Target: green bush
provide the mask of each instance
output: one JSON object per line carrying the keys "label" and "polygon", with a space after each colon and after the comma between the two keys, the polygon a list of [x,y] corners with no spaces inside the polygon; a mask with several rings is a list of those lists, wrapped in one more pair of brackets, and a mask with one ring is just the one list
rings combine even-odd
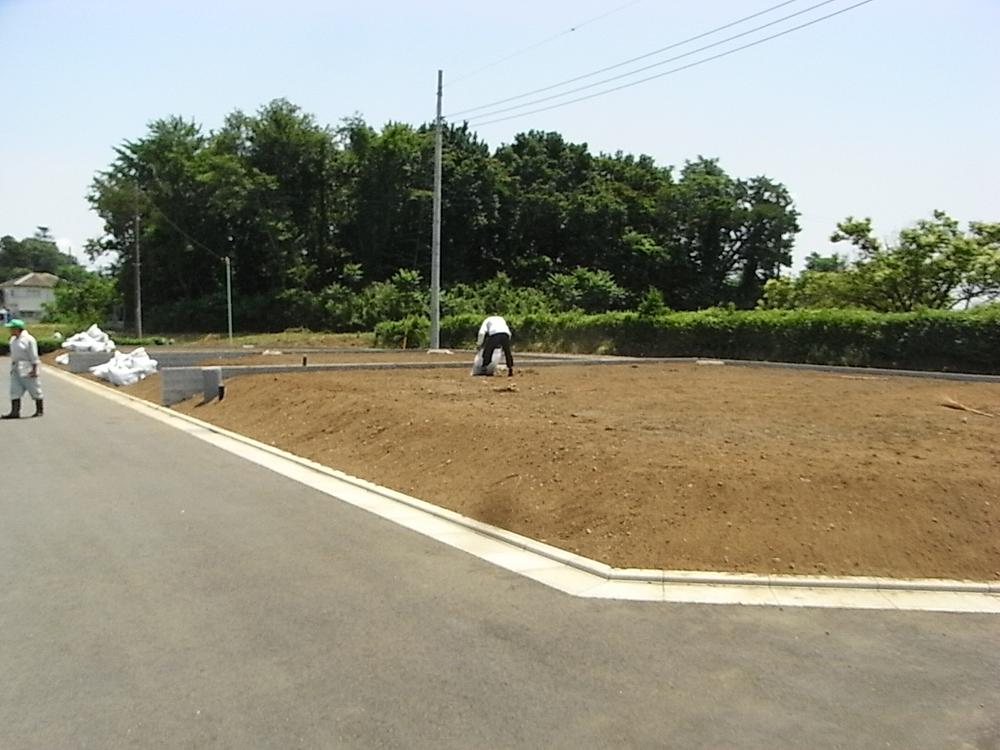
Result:
{"label": "green bush", "polygon": [[412,316],[399,321],[385,321],[375,326],[375,346],[389,348],[397,348],[426,349],[429,345],[430,322],[426,317]]}
{"label": "green bush", "polygon": [[89,326],[93,321],[103,321],[109,319],[119,298],[114,279],[108,276],[67,267],[63,271],[72,276],[72,280],[61,278],[54,289],[55,298],[53,302],[45,305],[45,321],[55,323],[59,323],[82,330]]}
{"label": "green bush", "polygon": [[612,274],[605,270],[596,270],[583,267],[578,267],[567,273],[554,273],[549,275],[546,286],[558,309],[563,311],[578,310],[589,313],[596,313],[624,308],[628,299],[627,291],[617,284]]}
{"label": "green bush", "polygon": [[508,275],[504,273],[499,273],[491,279],[475,284],[457,284],[442,291],[441,300],[441,314],[445,316],[462,315],[473,315],[482,318],[490,314],[511,316],[548,312],[554,309],[554,301],[543,291],[535,288],[515,286]]}
{"label": "green bush", "polygon": [[401,269],[394,274],[389,281],[372,283],[363,289],[360,296],[361,314],[361,321],[368,330],[383,321],[402,320],[428,313],[429,308],[429,293],[417,270]]}

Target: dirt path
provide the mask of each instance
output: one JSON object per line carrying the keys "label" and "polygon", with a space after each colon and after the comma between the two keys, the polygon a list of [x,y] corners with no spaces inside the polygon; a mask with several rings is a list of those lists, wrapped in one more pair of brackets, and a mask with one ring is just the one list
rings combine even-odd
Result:
{"label": "dirt path", "polygon": [[[950,399],[985,412],[1000,413],[1000,385],[690,364],[526,367],[514,378],[472,378],[466,370],[319,372],[230,378],[225,401],[197,407],[198,398],[176,409],[472,517],[620,567],[1000,580],[1000,420],[941,405]],[[158,401],[158,377],[131,387],[127,392]]]}

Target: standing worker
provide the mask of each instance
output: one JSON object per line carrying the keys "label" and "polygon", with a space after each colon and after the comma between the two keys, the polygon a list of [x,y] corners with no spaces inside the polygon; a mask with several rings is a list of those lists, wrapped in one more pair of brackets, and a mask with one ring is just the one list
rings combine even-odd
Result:
{"label": "standing worker", "polygon": [[491,315],[484,320],[478,332],[477,349],[482,348],[482,359],[483,367],[489,367],[494,352],[497,348],[501,348],[505,357],[508,377],[513,376],[514,372],[513,358],[510,344],[511,338],[510,328],[503,317],[496,315]]}
{"label": "standing worker", "polygon": [[11,362],[10,389],[11,401],[11,413],[1,415],[0,419],[16,419],[20,417],[21,397],[26,390],[35,402],[36,410],[32,417],[42,417],[44,412],[44,404],[39,377],[40,361],[36,339],[26,330],[23,320],[14,318],[4,325],[11,330],[12,335],[9,343]]}

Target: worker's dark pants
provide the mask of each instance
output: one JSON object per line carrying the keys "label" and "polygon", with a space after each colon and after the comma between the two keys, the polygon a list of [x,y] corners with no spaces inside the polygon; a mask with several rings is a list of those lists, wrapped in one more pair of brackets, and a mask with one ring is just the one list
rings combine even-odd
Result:
{"label": "worker's dark pants", "polygon": [[506,333],[496,333],[490,335],[485,338],[483,348],[483,366],[487,367],[492,360],[494,351],[498,348],[502,348],[505,358],[508,371],[513,371],[514,365],[513,358],[510,346],[510,335]]}

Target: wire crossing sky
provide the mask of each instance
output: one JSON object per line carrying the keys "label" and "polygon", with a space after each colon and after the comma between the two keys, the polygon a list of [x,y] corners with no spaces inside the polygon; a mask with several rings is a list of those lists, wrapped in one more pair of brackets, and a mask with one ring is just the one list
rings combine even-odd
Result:
{"label": "wire crossing sky", "polygon": [[[642,0],[633,0],[607,12],[581,22],[577,23],[569,28],[529,45],[486,65],[480,67],[466,74],[460,76],[448,85],[453,86],[478,74],[543,46],[562,37],[572,33],[636,4]],[[787,2],[794,2],[798,0],[787,0]]]}
{"label": "wire crossing sky", "polygon": [[[765,14],[774,10],[801,0],[786,0],[778,4],[710,30],[668,45],[655,50],[606,67],[553,84],[532,90],[521,94],[463,110],[447,115],[449,119],[460,115],[485,109],[539,93],[547,91],[622,67],[629,64],[684,45]],[[824,0],[823,4],[836,0]]]}
{"label": "wire crossing sky", "polygon": [[[676,73],[715,60],[725,57],[811,26],[874,1],[875,0],[860,0],[862,1],[837,11],[729,50],[661,73],[578,98],[503,118],[474,121],[472,125],[487,125],[584,101],[628,88]],[[723,40],[639,69],[556,95],[530,101],[517,106],[486,113],[479,117],[488,118],[500,114],[565,96],[636,74],[717,46],[800,14],[796,13]],[[807,11],[833,1],[825,0],[807,9]]]}
{"label": "wire crossing sky", "polygon": [[[285,98],[331,128],[355,114],[377,129],[392,121],[422,125],[434,121],[437,71],[444,70],[446,112],[470,115],[473,130],[493,149],[529,130],[552,131],[595,152],[643,154],[676,169],[698,156],[715,157],[733,177],[767,176],[788,186],[802,215],[794,255],[797,269],[809,253],[846,251],[827,242],[838,220],[869,215],[882,239],[941,208],[962,222],[1000,219],[1000,147],[994,132],[1000,119],[1000,58],[998,0],[879,0],[846,12],[857,0],[837,0],[790,18],[821,0],[572,0],[414,3],[386,0],[376,7],[342,0],[230,0],[136,3],[129,0],[0,0],[0,93],[9,107],[0,122],[0,233],[22,238],[47,225],[63,247],[82,258],[84,243],[104,230],[85,198],[96,173],[110,166],[116,145],[143,137],[154,120],[179,115],[210,133],[237,109],[251,114],[275,98]],[[784,16],[784,21],[738,37]],[[530,102],[560,91],[551,101]]]}

